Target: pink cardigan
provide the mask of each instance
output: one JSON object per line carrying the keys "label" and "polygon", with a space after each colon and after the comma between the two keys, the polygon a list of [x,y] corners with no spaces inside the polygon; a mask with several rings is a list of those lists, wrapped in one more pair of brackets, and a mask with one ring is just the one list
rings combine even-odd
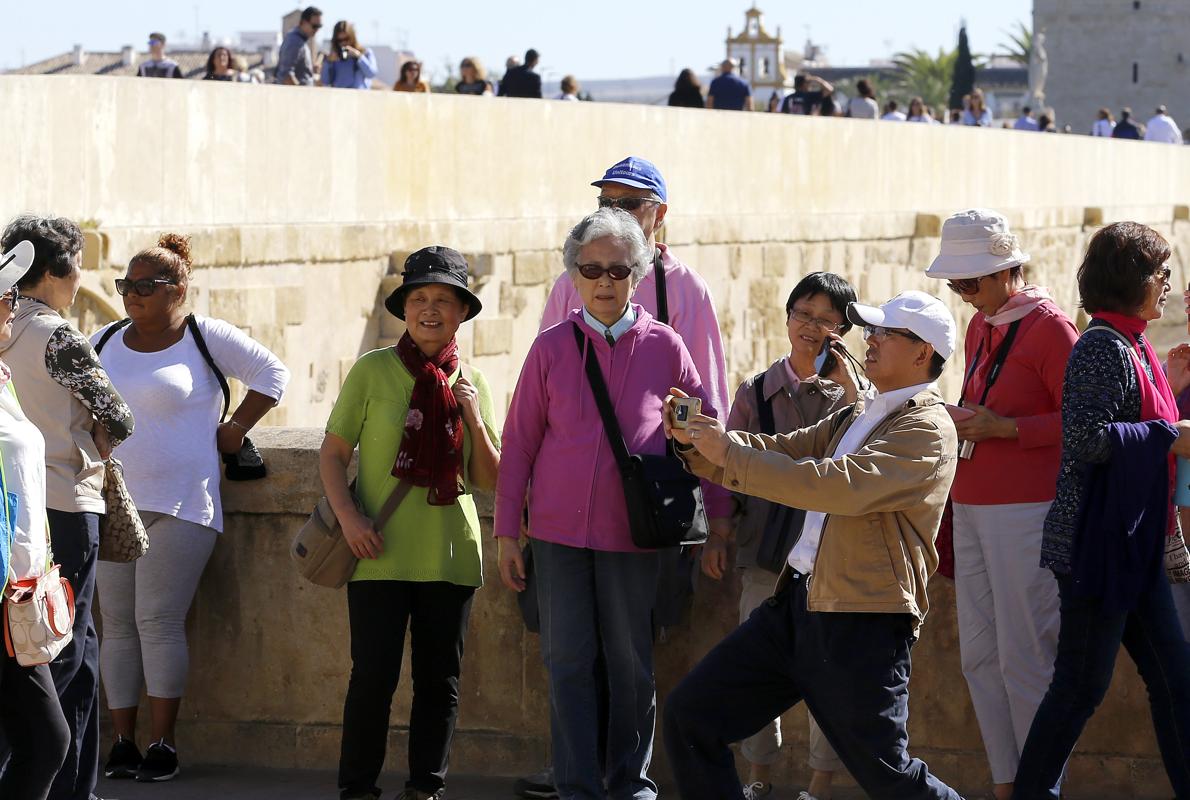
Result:
{"label": "pink cardigan", "polygon": [[[513,394],[502,435],[501,462],[496,491],[495,536],[514,538],[519,536],[525,497],[529,497],[530,536],[544,541],[604,551],[639,552],[632,543],[619,473],[586,376],[584,362],[575,342],[572,323],[577,323],[588,339],[587,354],[598,359],[630,453],[663,455],[666,445],[662,424],[662,404],[671,385],[703,400],[703,413],[721,418],[723,412],[712,405],[687,350],[676,333],[635,304],[636,323],[618,339],[614,348],[586,324],[580,310],[571,311],[567,321],[542,332],[531,346]],[[703,482],[708,517],[730,516],[730,497],[723,488]]]}

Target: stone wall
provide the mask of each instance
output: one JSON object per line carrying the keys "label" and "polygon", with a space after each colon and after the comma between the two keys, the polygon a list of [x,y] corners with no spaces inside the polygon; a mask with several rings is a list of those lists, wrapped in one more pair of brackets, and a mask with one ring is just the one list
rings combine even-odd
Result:
{"label": "stone wall", "polygon": [[[470,256],[485,313],[460,331],[464,357],[488,375],[498,401],[509,396],[560,262],[559,249],[569,227],[594,206],[591,181],[628,152],[651,157],[667,176],[671,203],[664,239],[709,282],[723,328],[732,385],[786,349],[782,300],[803,272],[824,268],[842,273],[873,303],[907,287],[949,294],[920,275],[934,253],[940,219],[954,209],[977,204],[1008,212],[1034,256],[1032,276],[1053,288],[1069,311],[1074,309],[1072,274],[1087,236],[1103,223],[1126,218],[1152,223],[1179,240],[1184,238],[1190,153],[1174,147],[982,130],[604,104],[564,104],[256,86],[83,77],[4,76],[0,83],[10,117],[31,122],[0,127],[0,150],[21,177],[0,193],[0,220],[27,209],[91,220],[81,317],[91,326],[121,313],[111,285],[131,256],[166,229],[192,234],[197,265],[191,293],[195,310],[227,318],[275,349],[294,372],[289,396],[265,423],[318,426],[324,422],[346,370],[360,353],[398,338],[403,328],[378,303],[396,283],[404,255],[429,243],[448,243]],[[958,373],[952,366],[942,383],[952,391]],[[955,297],[945,297],[959,316],[967,314]]]}
{"label": "stone wall", "polygon": [[[227,523],[201,584],[189,623],[192,671],[180,727],[180,746],[188,762],[292,768],[333,769],[337,762],[343,699],[350,666],[345,592],[306,585],[295,575],[287,554],[288,542],[318,498],[317,455],[320,433],[311,429],[265,429],[258,438],[272,472],[264,482],[223,485]],[[520,775],[539,769],[548,750],[548,697],[537,637],[524,631],[512,593],[498,583],[489,498],[480,495],[487,584],[478,591],[471,618],[461,689],[461,708],[451,767],[461,774]],[[982,744],[960,668],[952,583],[937,577],[930,584],[931,610],[913,655],[910,715],[911,752],[926,759],[936,773],[973,796],[981,796],[989,779]],[[1122,654],[1107,699],[1088,727],[1072,762],[1068,787],[1074,796],[1170,797],[1152,731],[1145,692],[1130,660]],[[735,625],[738,584],[734,578],[721,584],[700,578],[691,622],[670,631],[656,649],[657,678],[661,699],[702,655]],[[782,718],[786,745],[776,766],[777,781],[786,786],[806,781],[806,716],[800,705]],[[388,767],[403,771],[410,693],[407,649],[406,663],[393,708]],[[655,740],[655,775],[664,781],[669,775],[659,731]],[[374,635],[399,635],[399,631],[379,630]]]}

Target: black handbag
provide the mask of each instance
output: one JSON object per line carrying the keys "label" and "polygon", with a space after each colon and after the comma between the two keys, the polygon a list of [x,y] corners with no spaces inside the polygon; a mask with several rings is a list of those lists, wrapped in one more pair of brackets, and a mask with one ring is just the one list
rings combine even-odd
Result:
{"label": "black handbag", "polygon": [[576,322],[574,329],[576,344],[585,364],[587,377],[621,476],[633,543],[642,550],[702,544],[706,541],[709,529],[699,480],[688,472],[669,444],[665,455],[638,455],[628,453],[598,362],[592,353],[588,358],[586,337]]}
{"label": "black handbag", "polygon": [[[225,453],[221,454],[228,480],[237,481],[257,480],[265,477],[267,473],[263,458],[251,439],[245,436],[240,450],[236,453]],[[224,400],[221,423],[226,419],[230,404],[230,388],[224,375],[215,363],[209,351],[193,314],[189,314],[185,319],[186,324],[202,357],[215,376],[220,386]],[[94,348],[97,356],[114,334],[131,323],[131,318],[126,318],[111,325],[98,340]]]}

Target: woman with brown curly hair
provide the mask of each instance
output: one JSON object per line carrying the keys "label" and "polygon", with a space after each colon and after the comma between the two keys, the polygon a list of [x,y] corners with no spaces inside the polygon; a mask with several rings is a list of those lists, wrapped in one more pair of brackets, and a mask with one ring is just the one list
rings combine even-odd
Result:
{"label": "woman with brown curly hair", "polygon": [[[238,453],[248,432],[281,398],[290,373],[274,354],[227,322],[187,314],[184,309],[191,272],[189,238],[168,233],[132,258],[125,277],[115,283],[130,319],[101,328],[92,338],[105,369],[138,420],[134,435],[115,449],[124,466],[127,486],[149,534],[149,552],[133,563],[100,562],[98,577],[103,630],[100,652],[101,672],[117,738],[104,770],[107,777],[165,781],[179,774],[174,731],[189,667],[184,622],[203,570],[223,526],[220,492],[220,453]],[[225,423],[220,421],[224,399],[220,383],[200,348],[204,347],[222,374],[242,381],[248,392]],[[134,740],[142,683],[148,689],[152,743],[143,760]]]}

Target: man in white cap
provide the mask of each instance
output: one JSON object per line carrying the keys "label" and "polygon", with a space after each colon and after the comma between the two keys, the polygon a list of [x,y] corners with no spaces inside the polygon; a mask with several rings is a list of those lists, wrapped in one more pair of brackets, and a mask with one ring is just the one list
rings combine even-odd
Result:
{"label": "man in white cap", "polygon": [[938,562],[934,541],[954,474],[958,443],[955,428],[934,383],[955,348],[956,324],[943,302],[928,294],[907,290],[878,308],[851,303],[847,318],[864,328],[867,345],[865,368],[874,387],[854,404],[807,428],[776,437],[725,430],[716,420],[699,414],[684,431],[667,426],[690,470],[737,492],[808,510],[802,533],[777,584],[777,593],[713,650],[687,676],[670,695],[665,706],[664,739],[682,800],[734,800],[744,796],[729,744],[752,735],[785,710],[804,700],[833,748],[862,789],[871,797],[959,800],[959,795],[932,775],[924,763],[906,753],[910,651],[928,607],[926,584]]}

